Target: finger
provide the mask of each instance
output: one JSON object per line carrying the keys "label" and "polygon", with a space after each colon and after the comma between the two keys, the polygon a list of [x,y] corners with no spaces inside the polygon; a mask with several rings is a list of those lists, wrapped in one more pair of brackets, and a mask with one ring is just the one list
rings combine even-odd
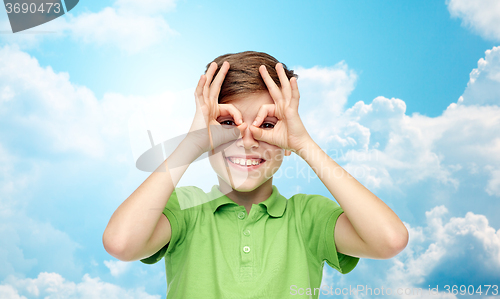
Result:
{"label": "finger", "polygon": [[205,83],[207,78],[206,75],[201,75],[200,79],[194,93],[196,99],[198,104],[203,105],[201,104],[204,104],[199,101],[203,98],[203,87]]}
{"label": "finger", "polygon": [[295,77],[294,77],[290,79],[290,82],[292,94],[291,101],[291,105],[294,109],[298,109],[300,95],[297,82],[297,78]]}
{"label": "finger", "polygon": [[256,117],[254,120],[254,123],[253,121],[252,126],[259,127],[263,124],[262,123],[267,116],[275,116],[275,108],[276,108],[275,104],[265,104],[260,107]]}
{"label": "finger", "polygon": [[204,99],[207,100],[209,95],[209,90],[210,84],[217,68],[217,63],[213,62],[212,62],[207,70],[206,74],[205,72],[206,80],[204,84],[203,91],[203,93]]}
{"label": "finger", "polygon": [[201,75],[199,81],[195,90],[195,96],[202,96],[203,88],[203,87],[205,83],[207,78],[206,75]]}
{"label": "finger", "polygon": [[234,122],[238,125],[242,124],[242,116],[240,111],[232,104],[219,104],[219,108],[220,116],[224,116],[231,115],[233,118]]}
{"label": "finger", "polygon": [[272,130],[265,130],[254,126],[250,126],[249,128],[251,132],[254,139],[272,144],[271,139],[272,141]]}
{"label": "finger", "polygon": [[211,145],[213,149],[221,145],[228,143],[227,145],[222,148],[223,149],[231,145],[230,141],[237,140],[242,137],[243,133],[246,128],[247,124],[243,123],[242,125],[228,129],[223,127],[219,125],[209,125],[210,129],[212,141]]}
{"label": "finger", "polygon": [[282,95],[280,90],[274,81],[269,74],[265,65],[261,65],[259,68],[259,71],[269,91],[272,98],[275,102],[277,101],[281,101],[282,99]]}
{"label": "finger", "polygon": [[292,93],[291,92],[291,88],[290,83],[284,69],[283,65],[281,63],[277,63],[275,68],[276,68],[277,73],[280,80],[281,88],[284,98],[285,99],[290,99]]}
{"label": "finger", "polygon": [[211,101],[215,101],[218,97],[221,87],[221,86],[228,71],[230,66],[228,62],[224,61],[218,73],[212,83],[210,87],[210,92],[209,97]]}

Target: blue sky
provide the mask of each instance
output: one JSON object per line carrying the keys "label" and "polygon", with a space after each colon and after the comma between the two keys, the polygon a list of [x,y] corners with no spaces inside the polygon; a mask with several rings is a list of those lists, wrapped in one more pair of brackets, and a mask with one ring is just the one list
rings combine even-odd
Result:
{"label": "blue sky", "polygon": [[[113,211],[149,175],[136,169],[134,160],[150,146],[146,130],[151,130],[156,143],[187,132],[194,112],[193,89],[206,64],[221,54],[249,50],[266,51],[298,72],[301,95],[300,114],[313,139],[333,158],[398,213],[410,230],[410,243],[404,251],[390,261],[362,260],[354,271],[344,276],[325,266],[323,284],[337,288],[365,285],[375,288],[439,288],[439,297],[450,298],[443,285],[486,285],[500,282],[500,137],[500,7],[492,0],[404,1],[274,1],[230,2],[117,0],[113,1],[81,1],[69,14],[22,33],[11,34],[5,9],[0,11],[0,298],[164,298],[166,290],[164,264],[120,263],[103,250],[101,235]],[[321,194],[333,198],[319,180],[306,172],[274,179],[281,193],[288,197],[298,192]],[[217,181],[206,160],[191,166],[180,185],[195,184],[207,189]],[[307,164],[292,155],[282,168],[307,169]],[[370,297],[362,294],[347,297]]]}

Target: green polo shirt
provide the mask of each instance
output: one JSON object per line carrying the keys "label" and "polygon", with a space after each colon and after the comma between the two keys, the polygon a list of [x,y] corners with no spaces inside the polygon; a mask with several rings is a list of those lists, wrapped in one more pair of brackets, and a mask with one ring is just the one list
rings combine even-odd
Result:
{"label": "green polo shirt", "polygon": [[[359,259],[336,252],[334,238],[334,230],[337,219],[343,211],[335,202],[323,196],[299,194],[293,196],[288,200],[280,194],[274,185],[272,195],[266,200],[258,204],[253,204],[248,215],[243,205],[238,205],[219,191],[216,184],[208,194],[196,187],[179,187],[173,192],[163,212],[169,220],[172,230],[171,241],[154,255],[141,261],[148,264],[155,263],[165,257],[167,280],[167,298],[229,298],[318,298],[320,291],[316,289],[316,295],[298,295],[298,290],[320,288],[323,267],[325,261],[333,268],[344,274],[350,272],[356,265]],[[205,203],[185,209],[180,209],[179,199]]]}

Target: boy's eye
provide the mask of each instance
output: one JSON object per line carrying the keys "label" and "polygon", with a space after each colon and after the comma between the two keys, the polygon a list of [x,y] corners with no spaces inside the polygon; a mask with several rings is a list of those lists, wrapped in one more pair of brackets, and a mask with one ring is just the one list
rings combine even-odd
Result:
{"label": "boy's eye", "polygon": [[275,125],[273,123],[267,122],[265,124],[264,122],[261,126],[261,128],[270,129],[274,128]]}
{"label": "boy's eye", "polygon": [[234,121],[232,120],[225,120],[219,123],[222,125],[235,125]]}

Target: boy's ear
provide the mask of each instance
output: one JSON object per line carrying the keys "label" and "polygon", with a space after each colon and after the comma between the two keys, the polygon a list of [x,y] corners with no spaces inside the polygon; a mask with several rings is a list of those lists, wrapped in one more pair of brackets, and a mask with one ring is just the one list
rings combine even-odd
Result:
{"label": "boy's ear", "polygon": [[290,156],[291,155],[291,151],[289,150],[285,150],[285,156]]}

